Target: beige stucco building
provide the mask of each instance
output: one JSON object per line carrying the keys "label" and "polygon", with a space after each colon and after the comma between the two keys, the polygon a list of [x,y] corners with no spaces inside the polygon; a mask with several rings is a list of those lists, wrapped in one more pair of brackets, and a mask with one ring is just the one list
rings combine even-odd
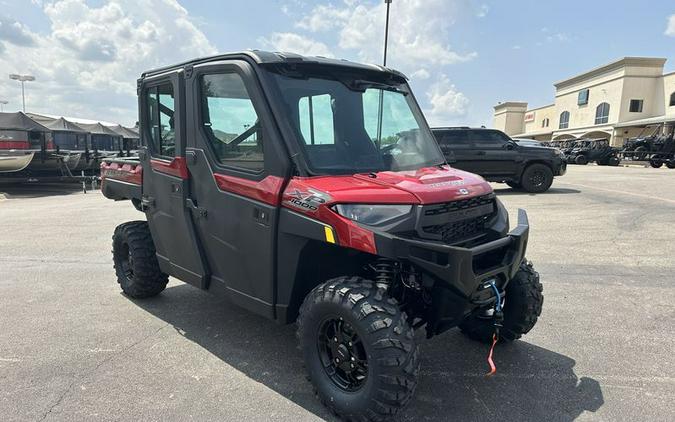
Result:
{"label": "beige stucco building", "polygon": [[636,136],[646,125],[663,122],[675,122],[675,71],[664,75],[663,70],[666,59],[661,58],[626,57],[554,84],[555,90],[554,104],[530,109],[526,102],[503,102],[494,107],[494,127],[513,137],[530,138],[540,140],[562,139],[575,137],[608,138],[612,145],[621,146],[628,138]]}

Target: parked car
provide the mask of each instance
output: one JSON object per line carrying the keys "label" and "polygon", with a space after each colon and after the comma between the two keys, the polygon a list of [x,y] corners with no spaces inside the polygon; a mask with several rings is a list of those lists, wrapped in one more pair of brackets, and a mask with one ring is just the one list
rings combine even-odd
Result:
{"label": "parked car", "polygon": [[102,193],[113,200],[130,199],[146,218],[118,225],[113,235],[113,259],[118,281],[126,295],[139,299],[159,294],[166,286],[169,275],[231,299],[234,303],[283,324],[297,321],[298,336],[308,374],[322,402],[346,421],[389,420],[410,401],[417,383],[420,360],[415,329],[425,329],[428,338],[459,326],[468,337],[491,344],[517,339],[534,327],[544,302],[538,274],[525,258],[529,229],[525,211],[520,209],[517,226],[509,232],[508,213],[485,179],[448,166],[426,123],[403,74],[385,68],[317,57],[250,51],[201,59],[144,73],[139,80],[141,147],[138,160],[107,158],[102,165]]}
{"label": "parked car", "polygon": [[481,175],[488,181],[506,183],[514,189],[522,189],[528,192],[539,193],[547,191],[550,187],[555,176],[563,176],[566,171],[566,162],[562,153],[554,148],[539,146],[522,145],[516,142],[499,130],[482,128],[456,127],[439,127],[432,130],[449,164],[454,167]]}

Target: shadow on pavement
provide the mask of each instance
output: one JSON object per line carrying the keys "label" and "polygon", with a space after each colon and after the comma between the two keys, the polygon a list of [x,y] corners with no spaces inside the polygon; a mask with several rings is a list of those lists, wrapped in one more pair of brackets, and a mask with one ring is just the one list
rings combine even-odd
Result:
{"label": "shadow on pavement", "polygon": [[[29,183],[17,184],[0,184],[0,194],[3,194],[7,199],[30,198],[38,198],[52,196],[68,195],[82,193],[82,183],[72,182],[74,183],[45,183],[33,184]],[[90,191],[91,186],[87,185],[87,190]]]}
{"label": "shadow on pavement", "polygon": [[577,194],[582,192],[576,189],[566,188],[551,188],[547,191],[542,193],[530,193],[520,190],[513,189],[509,187],[504,187],[502,188],[494,188],[494,192],[499,196],[518,195],[526,195],[535,196],[544,195],[567,194]]}
{"label": "shadow on pavement", "polygon": [[[397,419],[402,421],[493,420],[572,421],[584,411],[597,411],[604,402],[599,383],[591,378],[578,378],[574,372],[575,360],[522,341],[496,348],[495,357],[499,372],[491,378],[485,377],[487,346],[467,340],[456,329],[448,333],[421,343],[422,369],[416,395],[407,409]],[[335,420],[315,398],[310,384],[306,379],[300,352],[297,348],[294,325],[281,326],[187,285],[182,284],[168,288],[158,297],[134,303],[148,312],[172,325],[177,332],[204,348],[226,363],[318,416],[330,420]]]}

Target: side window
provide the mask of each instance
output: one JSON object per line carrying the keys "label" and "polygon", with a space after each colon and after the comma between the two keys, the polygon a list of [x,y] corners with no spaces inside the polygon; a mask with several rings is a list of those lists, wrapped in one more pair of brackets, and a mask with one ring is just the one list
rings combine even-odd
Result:
{"label": "side window", "polygon": [[249,94],[241,77],[237,73],[207,74],[200,78],[202,101],[202,125],[217,160],[222,164],[259,171],[264,170],[263,133],[261,125]]}
{"label": "side window", "polygon": [[435,134],[440,145],[444,149],[467,149],[471,147],[471,141],[468,135],[468,131],[464,130],[449,130],[442,132],[436,132]]}
{"label": "side window", "polygon": [[475,147],[478,148],[501,148],[508,140],[505,136],[498,132],[490,130],[481,130],[479,131],[471,131]]}
{"label": "side window", "polygon": [[298,104],[300,128],[305,144],[310,145],[335,144],[335,138],[332,99],[329,94],[323,94],[321,95],[309,96],[300,98]]}
{"label": "side window", "polygon": [[169,83],[157,86],[146,89],[146,98],[148,109],[148,119],[150,135],[150,146],[152,152],[161,156],[174,157],[176,153],[175,148],[175,140],[174,99],[173,86]]}

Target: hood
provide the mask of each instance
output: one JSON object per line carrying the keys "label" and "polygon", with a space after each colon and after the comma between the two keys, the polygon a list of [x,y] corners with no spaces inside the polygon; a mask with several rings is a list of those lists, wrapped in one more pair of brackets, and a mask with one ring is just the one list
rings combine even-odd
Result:
{"label": "hood", "polygon": [[441,167],[430,167],[409,171],[388,171],[371,174],[358,174],[347,176],[324,176],[294,179],[294,186],[322,192],[330,196],[329,203],[396,204],[428,204],[448,202],[482,195],[493,192],[491,186],[480,176],[446,166]]}

